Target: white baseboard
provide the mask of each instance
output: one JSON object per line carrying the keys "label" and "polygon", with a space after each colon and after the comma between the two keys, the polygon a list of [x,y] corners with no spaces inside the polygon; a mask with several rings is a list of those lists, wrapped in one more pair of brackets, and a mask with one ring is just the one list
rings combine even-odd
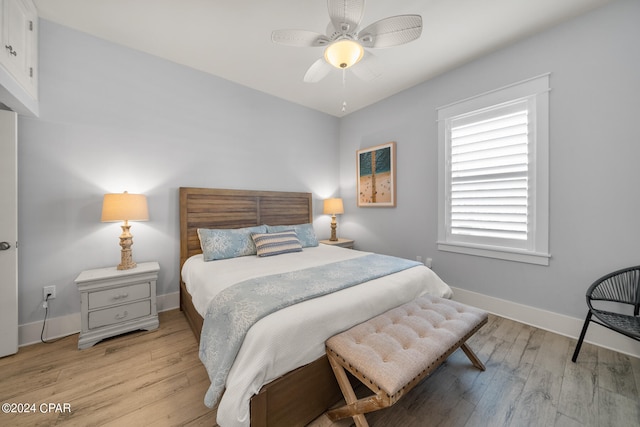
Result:
{"label": "white baseboard", "polygon": [[157,298],[157,311],[160,312],[167,311],[179,308],[180,304],[180,296],[179,292],[176,292],[168,294],[160,295]]}
{"label": "white baseboard", "polygon": [[[47,319],[47,323],[43,334],[44,340],[49,341],[76,333],[80,333],[81,325],[80,313],[73,314]],[[35,344],[40,342],[43,329],[43,321],[35,322],[23,325],[19,325],[19,347]]]}
{"label": "white baseboard", "polygon": [[[483,309],[493,314],[565,336],[576,339],[578,338],[584,322],[584,318],[580,319],[489,296],[458,288],[452,288],[454,294],[453,299],[460,302]],[[585,338],[586,342],[632,356],[640,358],[640,343],[634,340],[591,322]],[[585,304],[585,317],[588,310]]]}
{"label": "white baseboard", "polygon": [[[71,314],[47,319],[47,324],[44,333],[44,339],[50,341],[62,337],[74,334],[79,333],[81,329],[81,325],[80,312]],[[22,325],[19,325],[19,346],[21,347],[41,342],[41,337],[43,321],[40,321]],[[167,294],[158,296],[156,302],[158,312],[166,311],[179,308],[179,292]]]}

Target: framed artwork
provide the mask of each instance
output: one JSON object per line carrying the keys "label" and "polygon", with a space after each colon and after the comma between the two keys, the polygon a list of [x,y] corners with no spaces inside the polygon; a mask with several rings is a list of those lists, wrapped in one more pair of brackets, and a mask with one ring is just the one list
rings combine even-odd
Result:
{"label": "framed artwork", "polygon": [[396,207],[396,142],[390,142],[381,145],[359,150],[357,152],[357,193],[358,207]]}

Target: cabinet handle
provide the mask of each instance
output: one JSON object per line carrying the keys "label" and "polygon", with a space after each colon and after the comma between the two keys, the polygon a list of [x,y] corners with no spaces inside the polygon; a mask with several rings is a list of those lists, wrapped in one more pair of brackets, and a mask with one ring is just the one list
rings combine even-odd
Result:
{"label": "cabinet handle", "polygon": [[0,242],[0,250],[7,250],[11,248],[11,245],[7,242]]}
{"label": "cabinet handle", "polygon": [[115,319],[120,320],[126,318],[128,316],[128,312],[126,311],[124,311],[124,313],[115,315]]}
{"label": "cabinet handle", "polygon": [[5,48],[9,50],[9,54],[14,55],[12,56],[17,56],[17,52],[15,51],[11,45],[5,45]]}
{"label": "cabinet handle", "polygon": [[129,296],[128,293],[122,293],[124,294],[119,294],[114,296],[113,298],[116,300],[127,298]]}

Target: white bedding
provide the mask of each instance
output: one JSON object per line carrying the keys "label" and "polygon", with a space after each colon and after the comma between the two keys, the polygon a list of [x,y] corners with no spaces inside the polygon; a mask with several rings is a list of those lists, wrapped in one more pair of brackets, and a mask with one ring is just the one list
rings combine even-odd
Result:
{"label": "white bedding", "polygon": [[[342,290],[338,292],[291,306],[263,318],[250,329],[227,378],[226,390],[218,406],[217,422],[221,427],[250,426],[250,399],[263,385],[296,368],[312,362],[324,354],[324,343],[329,337],[390,309],[409,301],[425,293],[446,297],[451,297],[451,290],[438,276],[425,266],[419,266]],[[262,258],[250,256],[207,262],[203,261],[202,254],[187,259],[182,270],[182,278],[192,298],[196,310],[204,317],[209,303],[214,296],[224,288],[250,278],[306,268],[358,257],[369,253],[325,245],[320,245],[295,253]]]}

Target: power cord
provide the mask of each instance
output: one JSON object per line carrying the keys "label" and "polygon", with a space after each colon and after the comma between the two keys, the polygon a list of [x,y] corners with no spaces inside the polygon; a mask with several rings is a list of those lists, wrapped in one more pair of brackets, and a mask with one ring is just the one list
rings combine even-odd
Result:
{"label": "power cord", "polygon": [[44,309],[45,307],[45,315],[43,323],[43,325],[41,333],[41,342],[47,344],[55,343],[56,342],[65,337],[63,337],[53,340],[48,340],[48,341],[44,339],[44,332],[48,315],[48,303],[49,297],[53,294],[49,293],[48,293],[43,304]]}

